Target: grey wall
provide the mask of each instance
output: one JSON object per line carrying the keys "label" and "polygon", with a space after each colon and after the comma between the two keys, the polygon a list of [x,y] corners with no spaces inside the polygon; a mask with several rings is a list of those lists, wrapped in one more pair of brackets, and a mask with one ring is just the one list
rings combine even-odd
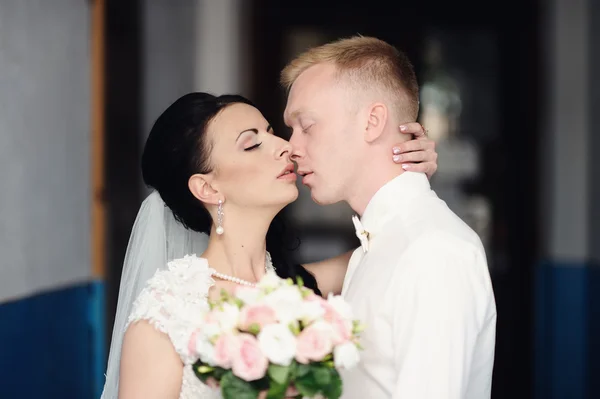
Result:
{"label": "grey wall", "polygon": [[590,117],[589,113],[590,61],[589,45],[590,41],[589,5],[587,0],[556,0],[545,4],[545,26],[541,36],[544,41],[544,64],[549,72],[543,82],[545,94],[543,129],[541,145],[544,149],[541,154],[542,168],[541,225],[543,258],[565,263],[582,265],[589,255],[590,197],[589,177],[592,172],[590,168]]}
{"label": "grey wall", "polygon": [[194,90],[196,48],[195,25],[197,1],[193,0],[179,0],[175,2],[148,0],[143,0],[141,4],[143,16],[142,51],[143,85],[143,143],[157,117],[173,102],[180,96]]}
{"label": "grey wall", "polygon": [[0,301],[22,297],[41,290],[51,289],[88,279],[91,273],[90,258],[90,133],[89,2],[80,0],[1,0],[0,5],[0,256]]}
{"label": "grey wall", "polygon": [[589,107],[588,122],[590,126],[590,135],[591,145],[588,151],[589,157],[590,176],[589,181],[591,193],[590,209],[590,217],[593,221],[590,232],[590,237],[589,244],[591,257],[595,264],[600,265],[600,126],[597,122],[597,118],[600,114],[600,76],[597,71],[600,71],[600,1],[590,1],[590,11],[589,17],[590,29],[590,40],[588,44],[588,48],[590,53],[590,65],[591,77],[589,93]]}
{"label": "grey wall", "polygon": [[142,137],[140,141],[143,146],[153,124],[159,115],[180,96],[193,91],[203,91],[215,94],[234,93],[247,94],[246,78],[249,74],[249,62],[244,62],[245,56],[244,47],[246,21],[243,15],[248,4],[240,0],[184,0],[172,1],[142,0],[142,57],[143,81]]}

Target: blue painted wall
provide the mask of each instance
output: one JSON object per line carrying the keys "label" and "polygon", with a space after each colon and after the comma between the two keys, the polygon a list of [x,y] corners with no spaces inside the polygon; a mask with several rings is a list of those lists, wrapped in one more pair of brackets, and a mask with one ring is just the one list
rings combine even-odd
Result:
{"label": "blue painted wall", "polygon": [[0,398],[49,398],[76,399],[98,398],[101,392],[105,362],[103,310],[104,296],[102,283],[95,282],[78,285],[38,295],[21,300],[0,305]]}
{"label": "blue painted wall", "polygon": [[536,273],[535,324],[535,348],[536,370],[535,377],[536,399],[573,399],[600,398],[600,341],[600,268],[587,264],[564,264],[547,262],[538,266]]}

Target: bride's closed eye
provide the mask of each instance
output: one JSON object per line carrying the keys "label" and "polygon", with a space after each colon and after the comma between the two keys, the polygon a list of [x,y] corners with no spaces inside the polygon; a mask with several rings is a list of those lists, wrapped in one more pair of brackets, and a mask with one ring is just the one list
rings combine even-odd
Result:
{"label": "bride's closed eye", "polygon": [[[250,151],[255,149],[259,147],[262,143],[263,142],[261,142],[244,149],[244,151]],[[274,132],[271,125],[268,125],[266,132],[274,135]],[[249,130],[253,132],[257,135],[259,134],[258,130],[254,129]]]}
{"label": "bride's closed eye", "polygon": [[247,148],[244,148],[244,151],[250,151],[259,147],[262,143],[263,142],[259,143],[258,143]]}

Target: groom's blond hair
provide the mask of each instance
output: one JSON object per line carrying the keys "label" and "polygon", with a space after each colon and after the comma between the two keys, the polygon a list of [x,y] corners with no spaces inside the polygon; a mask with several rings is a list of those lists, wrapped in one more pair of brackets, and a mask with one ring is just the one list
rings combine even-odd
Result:
{"label": "groom's blond hair", "polygon": [[312,48],[301,54],[291,61],[283,70],[281,74],[281,84],[288,92],[298,77],[309,68],[317,64],[330,63],[336,67],[339,79],[347,79],[354,86],[363,90],[374,89],[388,94],[394,108],[402,115],[412,121],[416,120],[419,108],[419,89],[415,73],[412,64],[406,55],[389,44],[379,39],[372,37],[355,36],[350,38],[342,39],[320,46]]}

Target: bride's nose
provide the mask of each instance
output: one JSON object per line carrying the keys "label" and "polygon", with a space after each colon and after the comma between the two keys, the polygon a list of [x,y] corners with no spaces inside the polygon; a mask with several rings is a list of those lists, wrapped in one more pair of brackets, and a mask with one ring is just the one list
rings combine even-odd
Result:
{"label": "bride's nose", "polygon": [[278,149],[277,154],[277,159],[280,159],[285,158],[290,159],[291,157],[292,151],[292,147],[290,143],[286,141],[285,141],[282,146]]}

